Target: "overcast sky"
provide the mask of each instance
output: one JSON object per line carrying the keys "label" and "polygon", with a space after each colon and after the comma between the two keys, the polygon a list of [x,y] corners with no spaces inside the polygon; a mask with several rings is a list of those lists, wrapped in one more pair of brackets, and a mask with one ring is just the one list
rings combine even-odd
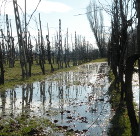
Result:
{"label": "overcast sky", "polygon": [[[38,16],[39,12],[41,14],[41,18],[42,24],[43,34],[46,35],[47,33],[47,23],[49,24],[50,32],[51,35],[55,34],[56,30],[58,30],[58,25],[59,27],[58,20],[61,19],[62,23],[62,31],[64,36],[68,27],[69,29],[69,36],[71,36],[71,33],[74,37],[74,33],[76,30],[77,34],[78,34],[86,37],[86,41],[87,40],[94,44],[95,42],[93,34],[90,28],[89,22],[88,22],[86,14],[86,8],[88,5],[90,1],[91,0],[41,0],[41,1],[37,10],[34,14],[34,15],[30,23],[28,28],[31,32],[31,34],[37,35],[37,27],[35,21],[32,20],[36,18],[37,22],[38,20]],[[4,18],[4,16],[3,18],[4,12],[9,15],[9,17],[11,20],[13,28],[14,30],[15,25],[14,14],[13,5],[12,1],[8,0],[6,1],[8,2],[2,2],[6,0],[0,0],[1,7],[0,8],[1,15],[0,18],[1,19],[0,21],[3,22]],[[27,0],[27,12],[30,16],[35,9],[39,1],[40,0]],[[24,0],[17,0],[18,5],[19,4],[23,11],[24,13]],[[19,8],[21,20],[22,23],[23,18],[23,14]],[[3,28],[4,27],[1,22],[1,28]],[[28,23],[29,18],[28,16],[27,21]],[[83,15],[77,15],[79,14],[85,14]]]}

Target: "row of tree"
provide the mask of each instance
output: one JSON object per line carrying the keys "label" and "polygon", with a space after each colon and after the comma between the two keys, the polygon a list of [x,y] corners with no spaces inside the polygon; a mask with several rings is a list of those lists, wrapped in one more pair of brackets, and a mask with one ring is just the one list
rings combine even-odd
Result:
{"label": "row of tree", "polygon": [[[26,22],[26,16],[25,19],[25,25],[23,26],[21,25],[20,16],[18,9],[18,5],[16,0],[13,0],[13,5],[15,16],[15,22],[17,31],[17,35],[18,39],[17,44],[15,39],[12,35],[12,29],[13,23],[11,26],[11,22],[7,14],[6,17],[6,23],[7,33],[5,34],[1,28],[0,32],[1,30],[0,43],[0,84],[4,84],[5,65],[9,65],[10,68],[13,68],[16,60],[20,61],[21,68],[22,78],[27,78],[31,77],[32,73],[32,65],[34,62],[40,65],[41,70],[44,75],[46,71],[45,64],[48,63],[51,65],[51,72],[55,71],[53,65],[56,64],[58,65],[58,69],[66,67],[70,67],[70,62],[74,65],[78,65],[85,62],[89,61],[97,57],[98,57],[98,50],[93,48],[93,45],[86,41],[85,37],[80,36],[75,33],[75,42],[70,44],[69,39],[68,29],[67,28],[66,36],[62,38],[61,19],[59,19],[59,29],[53,41],[54,45],[50,42],[49,28],[47,24],[48,29],[48,33],[44,36],[42,32],[42,26],[40,17],[40,13],[39,15],[38,24],[39,24],[38,29],[37,36],[31,35],[28,29],[28,25]],[[32,36],[33,38],[34,36],[34,42],[33,40]]]}
{"label": "row of tree", "polygon": [[[111,69],[115,77],[115,87],[120,87],[118,92],[119,92],[121,97],[120,102],[120,106],[124,106],[121,104],[125,102],[127,107],[128,115],[131,123],[132,135],[134,136],[138,135],[138,130],[140,130],[139,128],[138,121],[136,117],[136,114],[133,101],[132,81],[132,77],[134,72],[138,72],[139,75],[140,73],[140,37],[139,39],[140,31],[140,1],[138,0],[113,0],[109,6],[108,4],[109,9],[105,7],[104,6],[105,11],[109,11],[108,13],[110,14],[111,18],[111,27],[110,36],[108,42],[105,42],[105,34],[106,34],[103,23],[103,19],[102,14],[103,6],[102,4],[98,5],[94,2],[91,2],[87,8],[87,16],[89,20],[91,28],[95,36],[96,41],[101,55],[102,57],[107,45],[108,53],[108,62]],[[138,66],[138,69],[134,68]],[[139,134],[140,136],[140,131]]]}

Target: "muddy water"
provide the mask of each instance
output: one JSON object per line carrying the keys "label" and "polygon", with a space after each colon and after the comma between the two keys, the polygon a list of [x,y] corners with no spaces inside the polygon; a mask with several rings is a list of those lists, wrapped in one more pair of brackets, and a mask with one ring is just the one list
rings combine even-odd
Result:
{"label": "muddy water", "polygon": [[111,116],[111,106],[109,102],[109,98],[108,91],[109,83],[107,75],[108,69],[107,63],[89,63],[91,64],[86,64],[79,67],[77,71],[62,72],[51,76],[40,82],[35,82],[32,84],[26,84],[21,86],[17,86],[17,87],[13,89],[9,89],[4,92],[0,92],[0,116],[3,117],[8,117],[8,116],[12,117],[17,116],[23,114],[27,114],[31,117],[36,116],[49,118],[52,122],[56,123],[58,127],[62,127],[66,128],[71,131],[74,131],[81,134],[92,136],[107,135],[107,129],[109,126],[109,121]]}

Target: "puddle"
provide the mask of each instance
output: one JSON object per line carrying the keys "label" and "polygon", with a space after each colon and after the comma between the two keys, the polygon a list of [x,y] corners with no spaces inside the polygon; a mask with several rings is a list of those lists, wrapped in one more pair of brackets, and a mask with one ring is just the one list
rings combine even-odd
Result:
{"label": "puddle", "polygon": [[134,98],[134,102],[136,102],[137,106],[138,109],[139,105],[139,90],[140,92],[139,85],[139,78],[138,73],[134,73],[133,76],[132,81],[132,85]]}
{"label": "puddle", "polygon": [[45,80],[40,82],[35,82],[31,84],[26,84],[21,86],[17,86],[17,87],[13,89],[9,89],[4,92],[0,92],[0,117],[14,117],[22,114],[26,114],[32,117],[37,116],[50,119],[52,122],[57,124],[58,128],[61,127],[68,129],[70,131],[74,131],[78,133],[85,135],[93,136],[94,135],[98,136],[107,135],[107,129],[109,126],[109,121],[111,117],[111,106],[109,102],[109,97],[107,92],[108,92],[109,83],[107,75],[108,69],[107,63],[91,63],[80,66],[76,71],[63,72],[53,75],[49,77]]}

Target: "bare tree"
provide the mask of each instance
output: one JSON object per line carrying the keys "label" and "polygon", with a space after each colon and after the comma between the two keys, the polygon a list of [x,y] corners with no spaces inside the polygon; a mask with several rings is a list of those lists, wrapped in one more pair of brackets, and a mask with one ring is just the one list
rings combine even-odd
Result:
{"label": "bare tree", "polygon": [[39,21],[40,27],[40,31],[38,31],[39,33],[38,39],[39,41],[38,40],[39,48],[39,64],[41,68],[43,74],[45,75],[45,50],[43,42],[42,28],[41,24],[40,13],[39,16]]}
{"label": "bare tree", "polygon": [[10,68],[14,67],[15,59],[15,55],[14,42],[14,38],[12,36],[12,29],[10,20],[8,18],[8,14],[6,14],[6,18],[7,32],[7,39],[6,37],[7,45],[7,57],[9,65]]}
{"label": "bare tree", "polygon": [[87,17],[89,21],[91,29],[93,32],[97,43],[98,49],[99,47],[100,57],[105,57],[106,48],[105,47],[105,32],[104,28],[103,19],[102,9],[100,7],[99,8],[95,2],[90,2],[90,3],[87,8]]}
{"label": "bare tree", "polygon": [[[137,38],[137,43],[138,45],[136,49],[132,52],[131,50],[129,42],[132,40],[130,39],[129,38],[129,30],[133,28],[133,23],[136,18],[134,10],[133,6],[134,2],[133,0],[123,0],[125,1],[119,0],[114,0],[112,4],[112,27],[111,40],[109,44],[110,45],[109,49],[109,53],[111,57],[110,59],[111,65],[112,70],[120,85],[120,92],[121,98],[120,102],[123,103],[126,101],[126,105],[128,113],[129,119],[130,119],[132,135],[135,136],[138,134],[138,123],[136,117],[135,109],[133,104],[133,100],[132,81],[132,77],[134,70],[134,63],[138,60],[140,56],[139,47],[139,38]],[[139,24],[138,22],[138,26],[139,28]]]}
{"label": "bare tree", "polygon": [[3,55],[1,46],[1,42],[0,44],[0,84],[4,84],[4,73],[3,60]]}
{"label": "bare tree", "polygon": [[[140,54],[140,38],[138,38],[138,37],[140,34],[140,0],[136,0],[135,3],[136,1],[136,7],[138,22],[137,29],[137,42],[138,50],[138,54]],[[138,61],[139,75],[139,85],[140,83],[140,55]],[[140,100],[139,103],[139,130],[138,135],[140,135]]]}
{"label": "bare tree", "polygon": [[20,61],[22,72],[22,76],[23,78],[28,77],[28,73],[29,75],[28,71],[27,62],[26,49],[26,45],[23,39],[23,34],[22,36],[23,33],[21,28],[20,15],[19,17],[18,7],[17,0],[13,0],[13,4],[15,15],[15,19],[17,31],[18,39],[19,48],[20,56]]}

